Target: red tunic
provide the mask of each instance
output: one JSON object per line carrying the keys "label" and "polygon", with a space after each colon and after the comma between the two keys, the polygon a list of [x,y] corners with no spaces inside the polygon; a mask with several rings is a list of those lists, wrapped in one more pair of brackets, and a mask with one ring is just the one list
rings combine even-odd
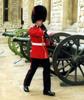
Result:
{"label": "red tunic", "polygon": [[45,34],[43,30],[39,27],[35,26],[31,27],[28,31],[28,32],[30,36],[32,47],[30,53],[30,57],[32,58],[43,59],[47,59],[48,57],[48,51],[46,46],[44,34]]}

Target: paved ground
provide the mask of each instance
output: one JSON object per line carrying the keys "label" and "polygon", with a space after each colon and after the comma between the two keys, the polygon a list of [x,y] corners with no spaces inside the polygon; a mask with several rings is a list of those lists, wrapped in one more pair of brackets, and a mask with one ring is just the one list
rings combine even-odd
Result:
{"label": "paved ground", "polygon": [[30,89],[31,92],[29,93],[25,93],[23,90],[23,86],[22,88],[24,78],[26,74],[30,64],[26,64],[24,59],[18,63],[17,64],[13,64],[19,59],[20,59],[19,57],[14,55],[9,49],[7,45],[8,44],[0,44],[0,100],[36,100],[34,99],[41,100],[74,100],[72,99],[77,100],[84,100],[84,86],[75,86],[61,87],[60,84],[61,81],[56,77],[52,77],[52,90],[53,90],[56,92],[56,96],[54,97],[44,96],[42,93],[42,87],[43,89],[42,84],[43,86],[42,77],[42,68],[39,68],[36,73],[32,82]]}

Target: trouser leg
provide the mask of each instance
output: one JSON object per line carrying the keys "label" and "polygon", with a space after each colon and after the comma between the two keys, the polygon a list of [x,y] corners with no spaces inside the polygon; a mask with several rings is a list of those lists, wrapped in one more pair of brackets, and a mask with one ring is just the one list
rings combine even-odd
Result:
{"label": "trouser leg", "polygon": [[39,65],[38,61],[34,59],[32,59],[31,65],[29,70],[24,80],[24,86],[30,86],[32,79]]}
{"label": "trouser leg", "polygon": [[42,65],[44,69],[43,72],[43,81],[44,87],[44,91],[50,91],[51,89],[51,84],[50,71],[50,64],[49,59],[47,59],[43,61]]}

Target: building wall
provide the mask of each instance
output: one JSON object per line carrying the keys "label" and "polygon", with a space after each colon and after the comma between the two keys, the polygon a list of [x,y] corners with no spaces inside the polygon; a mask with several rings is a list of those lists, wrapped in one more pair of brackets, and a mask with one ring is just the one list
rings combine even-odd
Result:
{"label": "building wall", "polygon": [[2,0],[0,0],[0,27],[3,23],[3,4]]}
{"label": "building wall", "polygon": [[31,21],[30,17],[30,13],[33,5],[33,0],[23,0],[23,15],[24,25],[25,29],[27,27],[31,24],[30,19]]}
{"label": "building wall", "polygon": [[84,34],[84,0],[79,0],[78,5],[78,30],[79,32],[83,32]]}
{"label": "building wall", "polygon": [[8,28],[6,29],[11,28],[15,28],[20,27],[21,23],[21,0],[9,0],[8,3],[8,21],[5,22],[3,19],[4,15],[4,0],[0,0],[0,29],[4,28],[2,29]]}
{"label": "building wall", "polygon": [[63,15],[63,0],[51,0],[51,9],[50,22],[51,29],[58,31],[58,30],[62,30],[62,25],[63,17],[62,19]]}
{"label": "building wall", "polygon": [[77,19],[78,15],[77,17],[78,11],[77,13],[78,9],[78,0],[64,0],[63,3],[63,29],[65,29],[70,26],[77,22]]}
{"label": "building wall", "polygon": [[22,0],[10,0],[10,4],[9,8],[11,11],[11,9],[13,10],[9,13],[10,17],[9,18],[11,23],[15,25],[20,24],[21,20],[21,5],[20,7],[21,3],[20,1]]}
{"label": "building wall", "polygon": [[23,8],[23,14],[24,28],[27,28],[32,24],[31,19],[31,13],[34,6],[40,4],[40,5],[44,5],[47,8],[48,14],[45,24],[49,26],[49,28],[56,31],[63,30],[69,27],[70,26],[74,25],[74,23],[77,23],[78,27],[78,32],[80,32],[84,31],[84,0],[9,0],[8,15],[9,15],[8,18],[9,19],[8,22],[3,22],[3,0],[0,0],[0,29],[3,28],[17,28],[21,26],[21,8]]}

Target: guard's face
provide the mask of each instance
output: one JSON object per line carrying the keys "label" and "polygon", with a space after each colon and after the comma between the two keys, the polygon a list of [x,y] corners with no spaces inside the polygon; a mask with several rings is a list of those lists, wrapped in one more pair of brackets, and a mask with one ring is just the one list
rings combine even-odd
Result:
{"label": "guard's face", "polygon": [[37,22],[36,20],[36,25],[40,26],[44,23],[43,22],[42,20],[38,20]]}

